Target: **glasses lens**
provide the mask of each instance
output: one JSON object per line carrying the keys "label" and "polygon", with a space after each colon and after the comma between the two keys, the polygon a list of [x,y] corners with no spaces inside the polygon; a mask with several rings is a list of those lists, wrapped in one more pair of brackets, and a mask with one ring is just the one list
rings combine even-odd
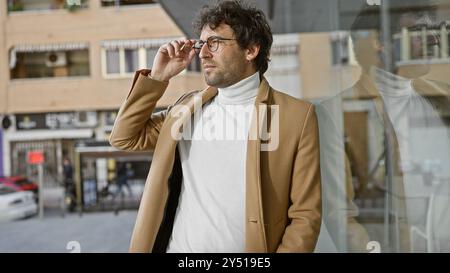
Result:
{"label": "glasses lens", "polygon": [[219,39],[215,38],[213,39],[208,39],[207,43],[208,45],[208,49],[212,52],[213,52],[217,51],[219,44]]}

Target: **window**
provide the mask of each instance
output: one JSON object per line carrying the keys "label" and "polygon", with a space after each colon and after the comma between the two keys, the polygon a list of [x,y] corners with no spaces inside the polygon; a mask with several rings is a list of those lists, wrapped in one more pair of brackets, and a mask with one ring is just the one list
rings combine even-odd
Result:
{"label": "window", "polygon": [[119,50],[106,50],[106,57],[107,69],[107,73],[110,74],[120,73],[120,57]]}
{"label": "window", "polygon": [[337,32],[335,33],[331,33],[331,49],[332,65],[341,65],[356,64],[353,60],[352,52],[352,48],[350,36],[346,33]]}
{"label": "window", "polygon": [[333,60],[332,61],[333,65],[347,64],[348,60],[348,59],[345,54],[345,50],[343,50],[344,43],[343,45],[342,41],[332,41],[332,56]]}
{"label": "window", "polygon": [[131,76],[136,70],[148,67],[146,58],[141,57],[146,54],[145,48],[126,49],[128,48],[116,48],[114,49],[103,49],[103,62],[102,60],[103,68],[103,73],[105,77],[127,76]]}
{"label": "window", "polygon": [[125,56],[125,72],[128,73],[132,73],[137,70],[139,66],[139,62],[138,51],[137,49],[126,49],[124,50]]}
{"label": "window", "polygon": [[5,186],[1,185],[3,186],[0,186],[0,195],[5,195],[9,194],[14,193],[17,191],[12,188]]}
{"label": "window", "polygon": [[445,25],[441,26],[421,26],[408,29],[404,28],[401,33],[394,34],[394,45],[396,61],[404,61],[430,59],[443,59],[448,58],[450,51],[448,44],[449,35],[447,27]]}
{"label": "window", "polygon": [[136,70],[151,67],[158,50],[161,45],[177,38],[166,38],[162,39],[152,39],[130,40],[122,40],[102,41],[102,59],[103,73],[104,77],[128,77],[133,75]]}
{"label": "window", "polygon": [[71,50],[50,50],[26,49],[24,52],[20,47],[17,49],[12,49],[10,57],[10,74],[12,79],[41,78],[62,77],[85,76],[90,75],[89,64],[89,54],[87,49]]}
{"label": "window", "polygon": [[153,62],[154,59],[157,53],[158,49],[159,48],[149,48],[147,49],[146,50],[147,66],[152,66]]}
{"label": "window", "polygon": [[299,49],[300,45],[299,36],[296,34],[279,34],[274,36],[274,43],[271,49],[270,60],[266,76],[268,80],[275,89],[282,90],[290,95],[294,97],[300,98],[302,94],[301,89],[300,79],[298,71],[300,66],[299,61]]}
{"label": "window", "polygon": [[88,0],[8,0],[7,3],[8,12],[11,13],[13,12],[28,11],[56,10],[66,9],[72,11],[82,8],[87,8],[88,4]]}

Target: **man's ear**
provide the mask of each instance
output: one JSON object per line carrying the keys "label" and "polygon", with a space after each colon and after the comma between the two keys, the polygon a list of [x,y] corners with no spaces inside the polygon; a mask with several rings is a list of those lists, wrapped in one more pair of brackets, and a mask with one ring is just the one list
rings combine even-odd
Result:
{"label": "man's ear", "polygon": [[260,48],[260,45],[256,44],[252,44],[254,45],[250,45],[249,48],[246,49],[246,58],[248,62],[252,61],[258,56]]}

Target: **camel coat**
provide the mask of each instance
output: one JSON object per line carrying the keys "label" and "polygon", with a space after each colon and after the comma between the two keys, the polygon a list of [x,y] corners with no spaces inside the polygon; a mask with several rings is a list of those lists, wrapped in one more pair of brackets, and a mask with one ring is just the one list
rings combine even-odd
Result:
{"label": "camel coat", "polygon": [[[267,130],[278,143],[275,149],[261,148],[266,144],[263,137],[248,138],[246,161],[246,205],[245,240],[246,252],[312,252],[316,245],[321,223],[321,195],[318,128],[316,115],[312,104],[289,96],[273,89],[262,76],[255,104],[258,114],[253,116],[250,129],[260,133],[262,121],[267,122]],[[154,80],[148,77],[150,70],[141,70],[136,72],[131,89],[120,109],[110,136],[111,145],[121,150],[134,151],[153,151],[153,158],[142,197],[130,245],[130,252],[165,252],[170,238],[182,183],[182,172],[177,147],[177,141],[172,132],[181,129],[182,124],[190,120],[194,110],[194,98],[200,98],[203,104],[213,98],[218,92],[216,88],[211,87],[183,95],[177,102],[166,110],[157,113],[153,113],[158,100],[166,90],[168,83]],[[272,105],[278,106],[279,123],[272,122],[273,116]]]}

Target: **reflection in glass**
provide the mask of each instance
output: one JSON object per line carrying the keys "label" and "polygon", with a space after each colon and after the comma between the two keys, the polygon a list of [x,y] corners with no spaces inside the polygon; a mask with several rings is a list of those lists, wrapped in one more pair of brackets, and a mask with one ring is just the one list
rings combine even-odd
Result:
{"label": "reflection in glass", "polygon": [[382,13],[383,7],[364,5],[355,18],[350,33],[352,40],[354,55],[361,69],[358,81],[350,87],[329,98],[321,99],[316,108],[319,122],[323,195],[323,221],[337,252],[366,252],[369,241],[380,242],[382,252],[406,252],[417,251],[440,252],[450,251],[450,180],[449,93],[448,76],[440,76],[440,66],[432,61],[438,59],[448,59],[448,28],[445,23],[446,18],[439,18],[438,6],[426,1],[390,1],[387,14]]}

